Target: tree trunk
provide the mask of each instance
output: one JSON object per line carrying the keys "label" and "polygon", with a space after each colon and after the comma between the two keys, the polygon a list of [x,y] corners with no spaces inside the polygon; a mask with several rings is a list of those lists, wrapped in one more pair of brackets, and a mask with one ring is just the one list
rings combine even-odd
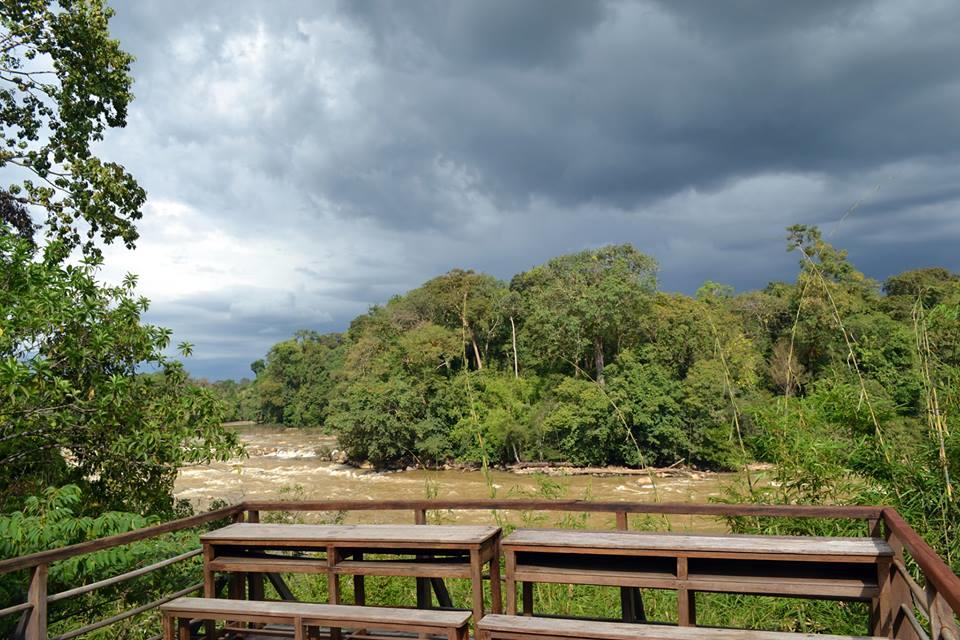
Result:
{"label": "tree trunk", "polygon": [[474,353],[476,361],[477,369],[481,371],[483,367],[481,355],[475,338],[471,333],[471,338],[472,346]]}
{"label": "tree trunk", "polygon": [[[482,360],[474,334],[467,320],[467,302],[468,294],[464,291],[463,299],[463,303],[460,315],[462,324],[463,339],[465,342],[469,334],[472,349],[475,357],[477,370],[482,370]],[[466,352],[464,352],[464,357],[466,360]]]}
{"label": "tree trunk", "polygon": [[604,384],[604,377],[603,375],[604,365],[603,346],[601,337],[596,337],[594,340],[594,355],[596,374],[596,380],[600,385]]}
{"label": "tree trunk", "polygon": [[513,356],[514,364],[515,378],[519,379],[519,373],[517,351],[516,332],[514,320],[513,316],[511,314],[510,319],[512,335],[512,340]]}

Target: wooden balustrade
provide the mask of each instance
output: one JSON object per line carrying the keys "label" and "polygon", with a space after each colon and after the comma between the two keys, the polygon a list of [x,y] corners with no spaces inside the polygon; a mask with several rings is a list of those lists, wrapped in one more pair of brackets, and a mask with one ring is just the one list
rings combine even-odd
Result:
{"label": "wooden balustrade", "polygon": [[[617,529],[627,530],[630,514],[699,516],[722,518],[747,517],[851,519],[864,521],[867,535],[886,538],[895,554],[889,570],[889,602],[886,607],[888,636],[902,640],[960,640],[956,617],[960,607],[960,580],[894,509],[881,507],[845,506],[754,505],[598,502],[574,500],[506,499],[478,500],[399,500],[377,501],[327,500],[307,501],[248,501],[213,511],[113,536],[0,561],[0,574],[26,570],[30,573],[24,587],[25,601],[0,610],[0,618],[17,614],[22,616],[15,637],[25,640],[47,640],[47,605],[116,584],[195,557],[199,551],[194,550],[109,578],[54,594],[48,594],[47,583],[49,565],[74,557],[204,525],[217,520],[259,522],[261,513],[273,511],[412,511],[414,523],[425,524],[430,511],[482,510],[605,513],[612,516]],[[144,605],[60,635],[58,640],[67,640],[156,608],[170,599],[199,590],[203,583],[193,585]],[[625,590],[622,597],[637,618],[643,616],[643,604],[638,593]],[[262,597],[262,576],[257,576],[257,585],[251,585],[251,596]],[[430,596],[429,583],[417,590],[423,600]],[[911,566],[922,580],[922,584],[915,579]]]}

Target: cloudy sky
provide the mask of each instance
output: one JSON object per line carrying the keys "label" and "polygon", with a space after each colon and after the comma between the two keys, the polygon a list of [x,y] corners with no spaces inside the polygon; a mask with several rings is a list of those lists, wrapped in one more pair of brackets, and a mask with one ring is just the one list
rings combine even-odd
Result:
{"label": "cloudy sky", "polygon": [[130,168],[149,193],[137,251],[110,248],[106,279],[135,271],[153,305],[149,318],[197,345],[188,366],[195,374],[215,378],[249,376],[248,364],[297,329],[340,330],[358,313],[453,267],[474,268],[505,278],[555,255],[614,242],[631,242],[660,261],[662,288],[690,292],[708,278],[748,289],[795,275],[796,256],[785,253],[785,227],[796,222],[821,224],[862,269],[878,279],[904,269],[934,264],[960,269],[960,4],[950,0],[845,2],[508,0],[368,2],[248,1],[168,2],[116,2],[112,31],[138,59],[133,68],[136,96],[126,130],[111,132],[100,153]]}

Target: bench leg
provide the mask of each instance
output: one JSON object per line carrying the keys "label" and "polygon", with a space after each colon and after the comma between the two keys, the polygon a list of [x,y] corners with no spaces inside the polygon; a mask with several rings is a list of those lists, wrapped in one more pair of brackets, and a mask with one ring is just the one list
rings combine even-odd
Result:
{"label": "bench leg", "polygon": [[[469,640],[469,630],[467,626],[463,626],[463,627],[455,629],[451,629],[448,633],[448,640]],[[482,632],[477,631],[477,640],[480,640]]]}
{"label": "bench leg", "polygon": [[303,626],[302,618],[298,617],[294,617],[293,624],[294,640],[306,640],[305,633],[304,624]]}

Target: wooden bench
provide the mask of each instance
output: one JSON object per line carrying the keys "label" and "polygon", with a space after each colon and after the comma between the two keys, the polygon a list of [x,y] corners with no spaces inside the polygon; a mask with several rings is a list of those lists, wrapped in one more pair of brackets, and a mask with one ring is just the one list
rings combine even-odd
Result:
{"label": "wooden bench", "polygon": [[331,636],[339,635],[339,629],[354,629],[409,632],[418,634],[422,637],[426,635],[440,636],[450,640],[467,640],[470,612],[371,607],[278,601],[245,601],[221,599],[182,597],[160,606],[163,617],[163,640],[191,640],[191,621],[267,624],[292,625],[294,639],[301,640],[318,637],[318,627],[329,627],[332,631]]}
{"label": "wooden bench", "polygon": [[553,618],[543,618],[490,614],[477,623],[477,640],[724,640],[881,640],[873,637],[849,636],[698,627],[685,627],[615,622],[602,622]]}
{"label": "wooden bench", "polygon": [[[717,592],[871,602],[874,634],[887,632],[878,626],[889,603],[885,588],[893,553],[886,541],[870,538],[674,534],[666,533],[518,529],[500,542],[506,565],[507,614],[517,613],[515,583],[523,583],[523,613],[532,614],[532,583],[588,584],[637,588],[673,589],[678,592],[678,618],[681,626],[695,625],[695,592]],[[624,606],[624,621],[635,620]]]}
{"label": "wooden bench", "polygon": [[[296,573],[327,574],[330,604],[338,604],[340,600],[340,576],[352,576],[354,583],[354,602],[365,605],[364,576],[406,576],[417,579],[417,607],[423,609],[432,607],[430,588],[432,582],[441,607],[452,607],[443,578],[463,578],[471,581],[471,602],[474,619],[484,616],[483,567],[488,564],[490,573],[491,606],[494,613],[501,613],[501,589],[498,547],[501,531],[499,527],[466,525],[346,525],[236,523],[200,536],[204,547],[204,596],[213,598],[214,576],[216,572],[231,572],[231,599],[245,599],[243,582],[248,580],[250,600],[261,600],[263,574]],[[278,553],[300,552],[312,555],[297,557]]]}

